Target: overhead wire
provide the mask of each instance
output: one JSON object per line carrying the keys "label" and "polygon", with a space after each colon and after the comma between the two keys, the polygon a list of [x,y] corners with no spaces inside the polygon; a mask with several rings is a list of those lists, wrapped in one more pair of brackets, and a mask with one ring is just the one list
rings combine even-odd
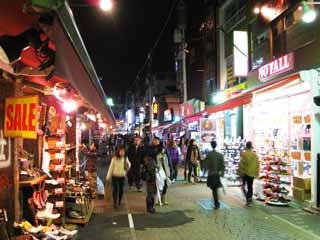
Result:
{"label": "overhead wire", "polygon": [[134,81],[132,85],[134,85],[139,78],[139,77],[151,60],[154,52],[162,38],[163,34],[164,34],[169,23],[173,14],[177,4],[179,0],[173,0],[169,13],[157,38],[154,44],[150,50],[149,51],[147,57],[142,66],[139,70]]}

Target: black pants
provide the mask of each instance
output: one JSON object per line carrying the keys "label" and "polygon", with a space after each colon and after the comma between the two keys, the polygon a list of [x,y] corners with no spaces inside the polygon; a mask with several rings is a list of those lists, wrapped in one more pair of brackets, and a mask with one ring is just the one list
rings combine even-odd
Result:
{"label": "black pants", "polygon": [[221,207],[220,206],[218,192],[218,187],[211,187],[213,198],[214,202],[214,206],[217,208]]}
{"label": "black pants", "polygon": [[192,169],[194,173],[194,176],[197,176],[197,164],[193,164],[191,161],[188,163],[189,168],[188,177],[190,178],[192,173]]}
{"label": "black pants", "polygon": [[164,183],[163,189],[161,193],[163,195],[165,195],[167,193],[168,185],[167,180],[165,180]]}
{"label": "black pants", "polygon": [[141,188],[141,179],[140,166],[132,166],[129,171],[128,174],[128,182],[129,186],[132,186],[133,184],[134,183],[138,190],[139,189]]}
{"label": "black pants", "polygon": [[155,197],[155,193],[152,191],[148,192],[147,193],[146,201],[147,209],[147,210],[151,210],[154,209]]}
{"label": "black pants", "polygon": [[122,199],[125,177],[112,177],[113,193],[113,197],[114,205],[120,204]]}
{"label": "black pants", "polygon": [[253,192],[253,184],[254,178],[246,175],[243,177],[242,178],[242,189],[246,198],[247,202],[250,202],[252,200]]}
{"label": "black pants", "polygon": [[173,175],[172,176],[174,180],[176,180],[178,175],[178,163],[173,163]]}

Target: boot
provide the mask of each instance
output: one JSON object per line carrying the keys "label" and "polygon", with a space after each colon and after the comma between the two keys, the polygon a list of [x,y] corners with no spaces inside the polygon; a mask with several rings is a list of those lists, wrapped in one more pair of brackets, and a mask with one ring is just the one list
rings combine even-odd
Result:
{"label": "boot", "polygon": [[161,196],[161,200],[164,205],[168,205],[168,202],[166,200],[166,195],[164,194],[162,195]]}
{"label": "boot", "polygon": [[196,176],[194,176],[194,183],[198,183],[198,177]]}

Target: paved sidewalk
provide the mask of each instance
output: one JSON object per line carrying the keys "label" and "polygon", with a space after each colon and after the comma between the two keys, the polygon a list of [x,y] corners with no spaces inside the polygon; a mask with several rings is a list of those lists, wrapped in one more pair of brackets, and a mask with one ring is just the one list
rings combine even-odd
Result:
{"label": "paved sidewalk", "polygon": [[[156,240],[196,240],[217,239],[236,240],[246,239],[250,240],[263,239],[269,240],[274,239],[280,240],[291,239],[313,240],[320,239],[319,229],[320,219],[319,215],[312,215],[296,207],[282,208],[276,208],[267,206],[263,203],[255,203],[253,207],[248,208],[244,206],[244,200],[237,188],[229,188],[226,195],[222,195],[222,201],[226,207],[219,210],[212,210],[208,205],[211,195],[205,184],[189,184],[179,181],[169,188],[168,196],[169,206],[157,207],[157,213],[153,215],[145,213],[145,193],[141,193],[134,191],[128,191],[126,195],[124,206],[116,211],[112,209],[111,204],[107,203],[102,199],[96,201],[95,213],[90,223],[86,226],[80,229],[79,239],[101,240],[108,239],[147,240],[151,239]],[[205,201],[207,205],[201,203],[201,201]]]}

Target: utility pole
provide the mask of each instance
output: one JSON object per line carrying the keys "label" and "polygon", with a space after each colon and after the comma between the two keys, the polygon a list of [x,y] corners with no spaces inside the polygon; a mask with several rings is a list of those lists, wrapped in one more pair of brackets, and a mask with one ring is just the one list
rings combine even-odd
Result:
{"label": "utility pole", "polygon": [[185,45],[186,47],[185,38],[185,29],[183,28],[181,29],[182,33],[182,66],[183,80],[182,78],[183,84],[183,101],[184,103],[187,102],[187,85],[186,68],[186,58]]}

